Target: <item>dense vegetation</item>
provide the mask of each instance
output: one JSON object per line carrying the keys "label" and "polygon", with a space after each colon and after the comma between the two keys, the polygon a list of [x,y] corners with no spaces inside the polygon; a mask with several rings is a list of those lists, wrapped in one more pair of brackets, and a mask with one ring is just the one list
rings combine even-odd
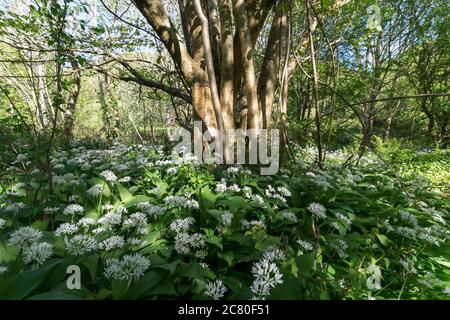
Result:
{"label": "dense vegetation", "polygon": [[[445,1],[257,0],[164,0],[126,1],[44,0],[18,1],[0,0],[0,299],[450,299],[450,248],[449,237],[450,183],[449,130],[449,8]],[[173,153],[177,141],[170,141],[178,127],[194,133],[194,120],[221,133],[231,129],[280,130],[280,169],[276,175],[260,175],[264,163],[244,165],[207,164],[188,152]],[[75,276],[79,270],[79,289]]]}

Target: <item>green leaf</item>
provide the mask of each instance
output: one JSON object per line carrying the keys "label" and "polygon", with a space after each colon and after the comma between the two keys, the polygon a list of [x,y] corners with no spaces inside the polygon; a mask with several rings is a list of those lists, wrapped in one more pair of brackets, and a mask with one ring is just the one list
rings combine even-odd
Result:
{"label": "green leaf", "polygon": [[216,245],[218,247],[223,251],[222,238],[215,235],[214,236],[214,231],[210,229],[203,229],[205,232],[206,237],[205,238],[205,242]]}
{"label": "green leaf", "polygon": [[46,231],[48,226],[49,222],[48,220],[37,220],[31,224],[31,227],[42,231]]}
{"label": "green leaf", "polygon": [[62,282],[58,287],[46,292],[40,293],[32,296],[27,300],[84,300],[88,298],[90,294],[89,290],[85,288],[70,290],[66,287],[66,282]]}
{"label": "green leaf", "polygon": [[0,299],[7,300],[20,300],[25,298],[35,289],[39,286],[49,272],[55,265],[59,264],[61,260],[53,260],[48,262],[38,269],[29,271],[12,276],[5,279],[0,279]]}
{"label": "green leaf", "polygon": [[227,197],[227,199],[221,200],[217,202],[217,205],[222,205],[230,208],[234,211],[236,211],[242,209],[251,209],[251,207],[243,197],[239,196],[230,196],[232,197]]}
{"label": "green leaf", "polygon": [[298,269],[300,273],[308,274],[311,273],[312,270],[314,266],[314,255],[312,252],[311,254],[307,254],[301,255],[296,257],[296,262]]}
{"label": "green leaf", "polygon": [[136,299],[143,298],[148,291],[158,283],[162,280],[167,277],[168,272],[161,270],[152,270],[144,274],[144,276],[139,279],[136,283],[132,285],[123,298],[130,299]]}
{"label": "green leaf", "polygon": [[0,262],[4,262],[7,263],[16,260],[17,256],[18,255],[20,250],[17,247],[9,245],[2,243],[0,243]]}
{"label": "green leaf", "polygon": [[150,198],[146,196],[142,195],[135,195],[137,196],[133,196],[126,202],[125,203],[125,207],[129,208],[139,203],[145,202],[150,200]]}
{"label": "green leaf", "polygon": [[124,203],[128,203],[133,197],[133,196],[128,190],[128,189],[123,186],[119,183],[116,186],[119,192],[120,197],[121,199]]}
{"label": "green leaf", "polygon": [[381,234],[377,234],[377,237],[381,244],[386,247],[388,246],[390,241],[386,236]]}
{"label": "green leaf", "polygon": [[148,294],[155,295],[167,295],[176,297],[178,294],[173,283],[173,279],[166,279],[156,284],[148,293]]}
{"label": "green leaf", "polygon": [[330,7],[331,6],[331,2],[333,1],[330,0],[321,0],[322,6],[325,10],[326,9]]}
{"label": "green leaf", "polygon": [[177,276],[186,277],[194,279],[198,279],[203,280],[207,278],[213,278],[213,275],[204,268],[198,263],[191,263],[189,264],[179,265],[175,273]]}
{"label": "green leaf", "polygon": [[219,257],[227,262],[229,267],[231,267],[233,265],[234,257],[234,253],[231,251],[226,251],[228,252],[220,253],[219,251],[218,255]]}
{"label": "green leaf", "polygon": [[285,276],[284,274],[282,284],[278,284],[276,287],[271,290],[270,299],[279,300],[298,300],[302,298],[302,292],[301,287],[297,278],[291,275]]}
{"label": "green leaf", "polygon": [[114,300],[119,300],[123,299],[127,290],[128,286],[128,281],[124,280],[118,280],[114,279],[111,281],[112,289],[112,295]]}
{"label": "green leaf", "polygon": [[84,259],[82,263],[88,270],[90,274],[92,280],[94,280],[96,276],[97,269],[99,258],[97,255],[90,255]]}

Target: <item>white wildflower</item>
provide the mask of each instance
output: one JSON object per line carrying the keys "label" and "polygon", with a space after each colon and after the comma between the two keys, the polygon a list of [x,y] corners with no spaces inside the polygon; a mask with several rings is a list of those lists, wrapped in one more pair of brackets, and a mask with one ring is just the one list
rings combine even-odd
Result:
{"label": "white wildflower", "polygon": [[40,239],[41,239],[43,235],[42,231],[33,228],[29,226],[27,227],[23,227],[10,234],[10,238],[9,243],[12,245],[22,248],[26,246],[28,246],[36,242]]}
{"label": "white wildflower", "polygon": [[416,229],[418,226],[418,222],[416,217],[410,213],[406,211],[402,210],[401,212],[400,210],[400,216],[402,220],[415,227]]}
{"label": "white wildflower", "polygon": [[77,225],[69,223],[64,223],[59,226],[58,227],[55,232],[54,231],[55,236],[64,236],[71,235],[77,232],[78,230],[78,229]]}
{"label": "white wildflower", "polygon": [[93,225],[96,225],[96,220],[92,218],[85,217],[85,218],[80,219],[77,224],[82,227],[86,228]]}
{"label": "white wildflower", "polygon": [[120,225],[122,222],[122,215],[118,213],[110,212],[100,218],[99,217],[98,224],[102,225],[106,225],[110,226],[115,225]]}
{"label": "white wildflower", "polygon": [[263,259],[270,261],[282,261],[286,260],[286,253],[282,250],[274,246],[271,246],[267,248],[263,255]]}
{"label": "white wildflower", "polygon": [[41,265],[53,254],[52,245],[46,242],[42,242],[44,243],[34,243],[29,246],[24,248],[23,250],[23,254],[22,259],[25,264],[29,264],[32,263],[37,265]]}
{"label": "white wildflower", "polygon": [[121,258],[123,259],[112,258],[106,260],[106,266],[104,272],[105,277],[109,279],[123,280],[134,281],[143,276],[145,271],[149,268],[151,264],[149,259],[137,253],[133,255],[126,255]]}
{"label": "white wildflower", "polygon": [[181,232],[182,231],[187,231],[194,222],[195,224],[195,219],[191,217],[186,217],[188,218],[181,219],[177,219],[172,222],[169,226],[170,230],[174,231],[177,233]]}
{"label": "white wildflower", "polygon": [[102,227],[99,227],[94,229],[93,228],[92,233],[97,235],[98,234],[102,233],[102,232],[106,231],[106,229]]}
{"label": "white wildflower", "polygon": [[166,172],[168,175],[172,175],[176,173],[177,172],[177,168],[175,167],[171,167],[167,169]]}
{"label": "white wildflower", "polygon": [[147,225],[147,218],[144,213],[138,212],[133,214],[130,217],[124,221],[124,226],[129,227],[146,227]]}
{"label": "white wildflower", "polygon": [[66,250],[71,254],[77,256],[83,255],[91,252],[95,250],[96,250],[98,245],[96,240],[92,237],[85,235],[75,235],[74,237],[65,240],[66,246]]}
{"label": "white wildflower", "polygon": [[217,193],[222,193],[226,191],[227,190],[227,186],[226,183],[218,183],[215,189],[216,194]]}
{"label": "white wildflower", "polygon": [[336,213],[336,216],[338,220],[339,220],[346,225],[351,225],[352,223],[350,219],[345,215],[341,213]]}
{"label": "white wildflower", "polygon": [[415,274],[417,273],[417,269],[415,268],[414,263],[412,260],[406,259],[400,259],[400,263],[403,267],[407,273]]}
{"label": "white wildflower", "polygon": [[240,192],[241,190],[241,188],[236,184],[234,184],[230,186],[226,189],[233,192]]}
{"label": "white wildflower", "polygon": [[[450,296],[450,286],[449,288],[448,286],[444,288],[443,293],[444,293]],[[1,271],[0,273],[1,275]]]}
{"label": "white wildflower", "polygon": [[86,191],[87,195],[91,197],[97,197],[103,194],[104,190],[104,186],[100,184],[97,184],[95,185]]}
{"label": "white wildflower", "polygon": [[111,182],[116,182],[118,178],[117,177],[111,170],[106,170],[102,172],[101,171],[100,176],[102,176],[106,181]]}
{"label": "white wildflower", "polygon": [[127,183],[131,181],[131,177],[127,176],[124,177],[120,179],[119,180],[120,183]]}
{"label": "white wildflower", "polygon": [[232,224],[232,220],[234,216],[232,212],[228,211],[225,211],[222,215],[222,223],[226,226],[230,226]]}
{"label": "white wildflower", "polygon": [[185,232],[180,232],[182,233],[178,233],[175,237],[175,250],[180,254],[186,255],[186,254],[190,253],[192,249],[197,249],[203,247],[205,243],[203,235],[197,233],[190,235],[189,234]]}
{"label": "white wildflower", "polygon": [[335,243],[331,243],[330,246],[333,249],[337,252],[339,257],[343,259],[348,257],[348,255],[346,251],[348,249],[348,245],[344,240],[338,239]]}
{"label": "white wildflower", "polygon": [[268,260],[264,259],[254,264],[251,272],[255,279],[250,288],[255,297],[255,298],[259,299],[263,298],[269,294],[271,289],[277,285],[283,283],[282,276],[276,264]]}
{"label": "white wildflower", "polygon": [[281,213],[282,217],[287,220],[293,223],[296,223],[298,220],[297,216],[294,213],[290,212],[285,212]]}
{"label": "white wildflower", "polygon": [[299,246],[301,247],[306,251],[310,251],[314,250],[314,246],[311,242],[299,239],[298,241],[297,239],[297,244],[301,245]]}
{"label": "white wildflower", "polygon": [[125,241],[123,237],[121,236],[113,236],[100,242],[99,247],[104,250],[106,251],[110,251],[116,249],[121,248],[125,245]]}
{"label": "white wildflower", "polygon": [[108,204],[106,204],[102,206],[102,208],[104,211],[108,211],[114,209],[114,205]]}
{"label": "white wildflower", "polygon": [[70,204],[64,209],[63,214],[66,215],[70,215],[81,214],[84,212],[84,208],[80,205],[76,204]]}
{"label": "white wildflower", "polygon": [[0,265],[0,275],[7,272],[8,270],[8,268],[6,266]]}
{"label": "white wildflower", "polygon": [[259,195],[251,195],[251,198],[257,205],[262,206],[264,203],[264,199]]}
{"label": "white wildflower", "polygon": [[206,285],[204,295],[210,297],[214,300],[218,300],[223,297],[227,291],[227,287],[223,284],[222,280],[217,280],[213,282],[208,282]]}
{"label": "white wildflower", "polygon": [[314,215],[319,218],[324,219],[326,219],[326,208],[322,205],[318,203],[314,203],[314,202],[308,206],[308,210]]}

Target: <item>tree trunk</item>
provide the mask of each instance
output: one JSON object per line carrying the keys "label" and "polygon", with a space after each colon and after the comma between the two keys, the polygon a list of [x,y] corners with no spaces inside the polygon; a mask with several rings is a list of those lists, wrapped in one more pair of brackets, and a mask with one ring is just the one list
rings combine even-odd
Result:
{"label": "tree trunk", "polygon": [[75,110],[81,88],[81,71],[79,67],[79,63],[75,60],[71,60],[71,65],[74,72],[74,87],[70,90],[64,118],[64,134],[66,141],[70,141],[73,137],[74,115]]}

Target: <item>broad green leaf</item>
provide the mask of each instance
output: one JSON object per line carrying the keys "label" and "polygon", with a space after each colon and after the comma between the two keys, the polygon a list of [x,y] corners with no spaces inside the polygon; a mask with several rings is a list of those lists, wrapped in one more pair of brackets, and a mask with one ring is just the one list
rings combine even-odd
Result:
{"label": "broad green leaf", "polygon": [[26,298],[32,291],[38,287],[52,268],[61,262],[61,260],[56,260],[56,259],[46,263],[41,267],[35,270],[32,270],[9,277],[5,279],[0,279],[0,299],[7,300],[18,300]]}
{"label": "broad green leaf", "polygon": [[167,277],[168,273],[162,270],[152,270],[144,274],[144,276],[139,279],[136,283],[131,286],[124,296],[124,298],[129,299],[136,299],[143,298],[148,291],[154,286],[162,280]]}
{"label": "broad green leaf", "polygon": [[128,190],[128,189],[123,186],[119,183],[116,186],[119,192],[120,197],[123,202],[127,204],[133,197],[133,196]]}

